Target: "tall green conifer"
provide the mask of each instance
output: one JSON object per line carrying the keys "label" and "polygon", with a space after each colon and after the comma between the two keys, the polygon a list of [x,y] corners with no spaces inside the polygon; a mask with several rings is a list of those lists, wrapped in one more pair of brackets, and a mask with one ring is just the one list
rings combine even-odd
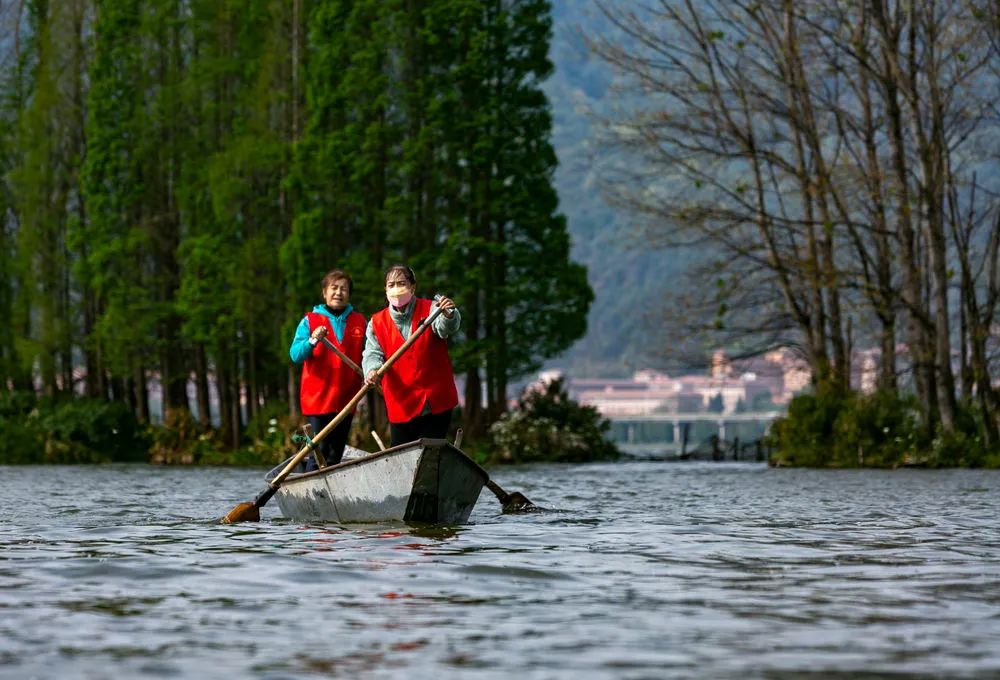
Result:
{"label": "tall green conifer", "polygon": [[336,266],[346,267],[358,282],[354,304],[369,315],[379,299],[372,289],[381,288],[379,272],[383,264],[387,231],[393,220],[387,218],[388,203],[399,194],[392,175],[398,170],[394,150],[398,135],[387,74],[392,24],[398,3],[394,0],[350,0],[317,4],[308,19],[308,55],[306,75],[307,116],[303,138],[296,143],[293,183],[299,197],[292,232],[282,249],[282,266],[291,289],[289,317],[295,318],[316,301],[321,274]]}
{"label": "tall green conifer", "polygon": [[[24,366],[17,346],[27,334],[30,305],[23,283],[24,279],[17,254],[18,223],[14,190],[10,180],[10,173],[19,161],[17,123],[28,97],[37,56],[34,37],[31,33],[17,41],[8,41],[0,46],[0,316],[8,322],[0,324],[0,388],[30,389],[30,366]],[[23,12],[2,15],[3,23],[0,27],[8,36],[19,32],[19,26],[26,24]]]}
{"label": "tall green conifer", "polygon": [[[14,219],[5,224],[2,265],[8,270],[0,287],[0,312],[10,309],[18,325],[0,339],[4,381],[13,379],[17,340],[39,360],[40,375],[50,390],[70,384],[73,342],[81,343],[91,392],[129,400],[140,417],[149,418],[147,377],[160,376],[166,409],[187,406],[187,377],[194,368],[201,425],[208,428],[209,377],[216,378],[225,439],[235,446],[246,418],[268,399],[292,397],[286,351],[293,327],[317,298],[319,278],[332,266],[346,267],[356,280],[355,306],[368,315],[383,307],[383,267],[401,259],[415,267],[422,293],[445,292],[460,302],[466,337],[452,348],[458,369],[466,375],[469,422],[479,425],[504,409],[507,384],[580,335],[590,296],[582,269],[568,261],[568,239],[551,184],[555,159],[547,140],[551,123],[538,84],[551,68],[546,56],[550,29],[547,2],[459,0],[68,0],[57,7],[38,0],[31,7],[36,42],[18,77],[28,87],[7,114],[0,152],[19,188]],[[88,149],[81,175],[77,171],[81,149]],[[92,37],[90,61],[81,36]]]}
{"label": "tall green conifer", "polygon": [[80,99],[81,83],[86,66],[82,46],[83,17],[87,8],[84,0],[71,0],[63,3],[34,2],[29,4],[30,25],[33,38],[30,45],[36,52],[32,87],[18,121],[17,134],[18,160],[10,174],[19,222],[17,246],[23,274],[21,292],[30,302],[32,327],[25,337],[26,359],[37,366],[43,390],[49,395],[72,389],[72,348],[75,329],[69,273],[71,258],[67,237],[71,222],[79,218],[73,207],[80,205],[77,180],[83,145],[83,113]]}
{"label": "tall green conifer", "polygon": [[153,298],[149,291],[149,232],[143,229],[145,189],[151,178],[145,177],[141,153],[148,148],[148,124],[143,107],[144,96],[142,15],[143,3],[139,0],[98,0],[95,27],[96,50],[89,75],[87,149],[83,178],[84,192],[89,218],[80,238],[90,245],[86,257],[86,272],[97,295],[100,312],[92,340],[112,377],[112,396],[129,400],[140,419],[149,420],[145,362],[157,339]]}
{"label": "tall green conifer", "polygon": [[441,111],[447,157],[455,159],[446,173],[464,178],[465,190],[451,199],[454,204],[448,223],[448,247],[437,249],[436,269],[448,272],[454,294],[463,304],[466,342],[458,354],[458,363],[466,372],[466,425],[474,430],[506,409],[508,382],[537,368],[543,359],[560,353],[585,332],[587,311],[593,298],[584,268],[569,259],[569,238],[564,218],[560,215],[552,178],[557,161],[549,139],[552,127],[549,105],[539,85],[553,68],[547,54],[551,33],[550,3],[544,0],[469,2],[443,4],[441,12],[451,12],[451,22],[462,29],[446,34],[460,55],[455,59],[453,97],[459,103]]}

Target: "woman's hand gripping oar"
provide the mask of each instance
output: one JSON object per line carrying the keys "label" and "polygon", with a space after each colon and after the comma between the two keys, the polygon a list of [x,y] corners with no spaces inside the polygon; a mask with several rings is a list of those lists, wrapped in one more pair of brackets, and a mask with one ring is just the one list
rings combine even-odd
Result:
{"label": "woman's hand gripping oar", "polygon": [[[311,443],[303,447],[269,483],[267,488],[251,502],[243,502],[234,507],[220,522],[224,524],[251,521],[259,521],[260,517],[259,511],[273,496],[287,476],[312,449],[315,445],[324,438],[352,412],[367,392],[372,389],[372,384],[365,382],[359,391],[336,417],[331,420],[313,439]],[[392,366],[427,329],[443,310],[439,307],[435,312],[425,319],[403,344],[375,373],[375,382]]]}

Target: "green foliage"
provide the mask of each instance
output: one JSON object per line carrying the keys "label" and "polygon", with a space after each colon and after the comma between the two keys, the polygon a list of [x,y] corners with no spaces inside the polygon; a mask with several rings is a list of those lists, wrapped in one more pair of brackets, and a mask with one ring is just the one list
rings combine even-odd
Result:
{"label": "green foliage", "polygon": [[[278,401],[268,403],[248,425],[246,436],[247,443],[234,450],[218,449],[195,458],[194,462],[205,464],[245,466],[272,466],[296,454],[304,445],[293,441],[292,437],[300,432],[304,419],[298,416],[289,416],[286,403]],[[365,418],[355,417],[348,439],[348,444],[364,450],[372,450],[372,440]],[[388,442],[388,433],[384,432],[382,437]]]}
{"label": "green foliage", "polygon": [[983,435],[982,411],[974,404],[960,401],[956,414],[956,427],[953,433],[938,433],[924,449],[914,457],[913,464],[936,468],[949,467],[977,467],[1000,468],[1000,447],[989,447]]}
{"label": "green foliage", "polygon": [[43,439],[39,430],[25,418],[0,417],[0,464],[32,464],[45,462],[42,449]]}
{"label": "green foliage", "polygon": [[828,450],[832,442],[834,423],[841,407],[840,400],[828,397],[822,397],[812,394],[801,394],[792,399],[789,405],[787,417],[777,419],[773,424],[768,439],[768,444],[778,450],[771,457],[771,463],[777,465],[822,467],[828,463],[830,455]]}
{"label": "green foliage", "polygon": [[851,394],[842,401],[842,408],[834,424],[835,459],[842,466],[893,467],[910,462],[914,453],[922,443],[922,436],[917,403],[913,395],[900,395],[895,392],[877,392],[870,395]]}
{"label": "green foliage", "polygon": [[[19,334],[21,361],[36,370],[44,390],[51,394],[57,390],[57,376],[65,377],[71,370],[72,315],[68,306],[70,253],[61,246],[79,219],[70,206],[79,203],[77,179],[83,151],[83,112],[78,99],[85,62],[81,29],[83,8],[80,3],[27,3],[31,37],[25,46],[32,62],[30,95],[23,100],[10,142],[9,162],[0,161],[0,181],[8,185],[10,201],[0,200],[0,225],[16,224],[9,246],[18,254],[14,263],[18,303],[12,311]],[[4,323],[11,323],[11,316],[4,315]],[[3,276],[12,270],[0,267]],[[0,82],[6,80],[0,70]],[[0,54],[0,63],[7,61]]]}
{"label": "green foliage", "polygon": [[185,409],[173,409],[168,412],[162,425],[151,428],[153,442],[149,452],[149,462],[160,464],[189,464],[216,449],[216,441],[212,433],[200,433],[190,412]]}
{"label": "green foliage", "polygon": [[267,403],[248,424],[246,436],[250,443],[248,448],[263,464],[274,464],[296,453],[301,446],[292,441],[292,437],[298,429],[301,419],[297,416],[293,417],[289,415],[287,404],[280,401],[273,401]]}
{"label": "green foliage", "polygon": [[0,419],[20,417],[25,417],[35,409],[38,403],[38,398],[33,392],[25,391],[16,391],[10,392],[4,391],[0,391]]}
{"label": "green foliage", "polygon": [[145,460],[148,443],[144,432],[129,409],[123,404],[94,399],[56,400],[38,400],[30,393],[17,392],[0,395],[0,463],[11,464],[54,463],[127,462]]}
{"label": "green foliage", "polygon": [[146,435],[127,406],[119,402],[109,402],[97,399],[75,399],[60,402],[52,409],[42,411],[39,421],[49,438],[70,443],[96,453],[100,458],[116,462],[144,461],[148,444]]}
{"label": "green foliage", "polygon": [[72,237],[70,245],[80,256],[76,267],[103,304],[103,313],[94,330],[95,338],[121,349],[109,356],[110,370],[126,375],[132,367],[132,361],[145,350],[145,340],[151,337],[146,295],[133,296],[134,291],[143,289],[140,278],[147,242],[137,228],[143,196],[138,144],[144,124],[141,111],[141,60],[139,21],[142,14],[138,0],[102,4],[94,30],[100,37],[89,72],[90,86],[87,96],[87,153],[81,176],[82,189],[89,218]]}
{"label": "green foliage", "polygon": [[920,423],[918,406],[914,397],[893,392],[877,392],[871,395],[826,393],[800,395],[792,400],[787,416],[774,422],[767,443],[777,450],[771,457],[772,465],[818,467],[867,467],[890,468],[912,466],[935,468],[954,467],[1000,467],[1000,450],[986,446],[978,408],[960,403],[954,433],[939,432],[932,438]]}
{"label": "green foliage", "polygon": [[250,465],[272,465],[295,453],[297,446],[290,440],[298,420],[289,417],[287,405],[279,400],[267,403],[249,422],[245,435],[246,444],[235,449],[227,448],[214,431],[201,432],[188,410],[180,409],[169,412],[166,420],[162,426],[153,429],[154,442],[150,452],[151,463],[167,464]]}
{"label": "green foliage", "polygon": [[[467,345],[455,354],[459,370],[485,365],[490,401],[496,406],[506,400],[501,393],[507,382],[538,368],[543,359],[558,355],[585,333],[587,316],[593,297],[585,268],[570,259],[570,239],[565,217],[561,215],[552,178],[558,162],[550,140],[553,125],[549,103],[540,85],[554,70],[547,51],[552,35],[551,4],[536,0],[460,14],[470,39],[462,45],[462,72],[453,95],[462,103],[457,118],[443,120],[449,133],[444,142],[458,158],[468,158],[468,165],[450,173],[461,179],[467,178],[471,190],[456,197],[467,221],[452,222],[449,247],[442,251],[435,268],[449,272],[449,282],[459,301],[483,298],[483,306],[464,306]],[[518,143],[512,143],[508,132],[516,131]],[[511,57],[498,59],[498,51]]]}
{"label": "green foliage", "polygon": [[[14,277],[10,275],[13,268],[13,248],[2,220],[0,220],[0,317],[8,321],[0,325],[0,384],[5,384],[16,379],[18,359],[16,355],[14,326],[13,322],[15,290]],[[7,214],[8,198],[2,184],[0,184],[0,215]],[[2,130],[0,130],[0,177],[5,173],[5,165]]]}
{"label": "green foliage", "polygon": [[947,467],[981,467],[986,466],[995,467],[1000,466],[1000,457],[995,451],[991,457],[987,451],[981,438],[977,433],[958,430],[950,433],[941,433],[934,437],[927,449],[914,457],[914,462],[922,466],[938,468]]}
{"label": "green foliage", "polygon": [[772,464],[779,465],[818,467],[896,467],[910,462],[914,454],[925,442],[919,423],[919,416],[913,396],[901,396],[893,392],[880,392],[870,395],[851,394],[843,395],[833,392],[799,395],[792,400],[787,416],[774,422],[768,442],[777,450],[771,457]]}
{"label": "green foliage", "polygon": [[[316,302],[320,277],[332,267],[346,267],[357,283],[354,305],[367,316],[383,305],[381,272],[391,261],[408,261],[418,273],[422,295],[440,291],[457,300],[465,320],[452,352],[458,371],[476,372],[487,389],[491,416],[503,409],[508,381],[540,365],[584,334],[592,294],[585,269],[570,258],[570,238],[554,186],[553,118],[541,84],[551,73],[552,4],[547,0],[500,3],[456,0],[281,3],[267,0],[178,3],[172,0],[103,0],[93,3],[28,3],[22,54],[0,73],[0,316],[14,320],[0,329],[0,385],[30,385],[40,374],[46,393],[71,392],[74,370],[86,363],[88,391],[105,397],[140,394],[148,375],[158,374],[170,421],[154,433],[154,459],[199,461],[220,455],[217,437],[183,423],[187,376],[213,374],[224,417],[221,436],[232,447],[243,430],[232,404],[244,388],[251,400],[287,398],[287,346],[293,324]],[[262,452],[275,444],[255,433],[249,439]],[[147,420],[145,398],[131,404]]]}
{"label": "green foliage", "polygon": [[562,379],[552,381],[539,390],[529,390],[519,400],[516,408],[502,416],[489,430],[492,452],[483,462],[488,463],[558,462],[582,462],[617,458],[620,454],[616,446],[605,437],[611,424],[602,418],[594,407],[582,406],[569,398]]}

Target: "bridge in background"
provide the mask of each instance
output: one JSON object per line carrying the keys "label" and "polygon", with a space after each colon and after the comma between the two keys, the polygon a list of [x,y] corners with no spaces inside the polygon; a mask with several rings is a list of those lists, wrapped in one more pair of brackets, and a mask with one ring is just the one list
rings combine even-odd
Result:
{"label": "bridge in background", "polygon": [[723,442],[737,440],[747,442],[759,440],[765,435],[776,418],[784,415],[784,411],[774,411],[733,413],[726,414],[701,412],[687,413],[660,413],[645,415],[624,415],[606,416],[612,424],[610,437],[625,453],[640,454],[658,453],[678,455],[685,449],[690,449],[714,437]]}

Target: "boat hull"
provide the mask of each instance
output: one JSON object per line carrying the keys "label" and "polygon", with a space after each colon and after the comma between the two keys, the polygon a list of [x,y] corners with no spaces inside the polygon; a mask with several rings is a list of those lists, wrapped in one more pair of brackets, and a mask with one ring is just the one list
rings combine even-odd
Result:
{"label": "boat hull", "polygon": [[[317,471],[288,475],[274,497],[285,518],[350,523],[365,523],[391,521],[426,524],[460,524],[467,521],[488,477],[486,472],[461,451],[445,440],[425,439],[353,459]],[[279,465],[267,475],[269,480],[283,468]]]}

